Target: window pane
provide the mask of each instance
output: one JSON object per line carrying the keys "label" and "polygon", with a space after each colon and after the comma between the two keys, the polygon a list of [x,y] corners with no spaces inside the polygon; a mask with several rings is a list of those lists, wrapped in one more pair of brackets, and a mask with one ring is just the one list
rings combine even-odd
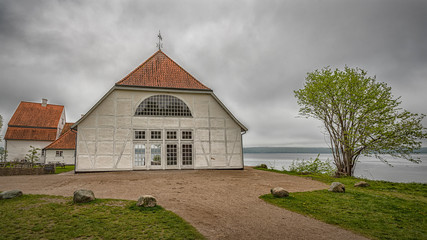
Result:
{"label": "window pane", "polygon": [[192,131],[182,131],[182,139],[187,140],[191,140],[192,138]]}
{"label": "window pane", "polygon": [[146,99],[138,106],[136,110],[135,115],[140,116],[140,115],[145,116],[181,116],[192,117],[191,113],[187,105],[180,99],[173,96],[167,95],[156,95],[150,97]]}
{"label": "window pane", "polygon": [[182,144],[182,164],[185,165],[192,165],[193,155],[192,144]]}
{"label": "window pane", "polygon": [[170,139],[168,140],[173,139],[177,139],[177,132],[175,131],[167,131],[167,139]]}
{"label": "window pane", "polygon": [[135,139],[145,139],[145,131],[135,131],[134,135]]}
{"label": "window pane", "polygon": [[151,165],[161,165],[161,145],[159,144],[152,144],[151,147]]}
{"label": "window pane", "polygon": [[167,144],[167,165],[177,165],[177,144]]}
{"label": "window pane", "polygon": [[135,156],[134,158],[135,162],[135,166],[144,166],[145,164],[145,145],[143,144],[135,144],[134,146]]}
{"label": "window pane", "polygon": [[161,131],[151,131],[151,139],[161,139]]}

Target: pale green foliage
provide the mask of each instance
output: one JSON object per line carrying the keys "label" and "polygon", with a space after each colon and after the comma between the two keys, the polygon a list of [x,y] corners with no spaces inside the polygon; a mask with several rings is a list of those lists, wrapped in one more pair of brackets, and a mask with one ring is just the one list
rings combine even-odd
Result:
{"label": "pale green foliage", "polygon": [[33,163],[34,163],[34,162],[39,160],[39,156],[38,151],[42,149],[38,148],[35,148],[37,147],[30,146],[30,150],[27,152],[30,152],[26,155],[25,159],[30,162]]}
{"label": "pale green foliage", "polygon": [[330,160],[325,161],[321,161],[319,158],[320,153],[314,160],[313,159],[307,160],[294,160],[289,168],[289,172],[290,171],[301,173],[318,173],[331,175],[335,170]]}
{"label": "pale green foliage", "polygon": [[338,174],[352,175],[358,158],[362,154],[375,156],[381,160],[387,162],[379,154],[389,154],[393,156],[403,158],[413,162],[420,162],[411,156],[412,151],[421,148],[421,140],[427,137],[426,129],[422,126],[421,122],[425,115],[411,113],[399,107],[401,102],[391,94],[391,88],[384,83],[376,82],[375,77],[367,77],[365,71],[358,68],[354,69],[346,66],[344,70],[333,70],[326,68],[308,73],[304,88],[294,92],[300,106],[300,116],[311,117],[321,120],[324,124],[326,133],[330,138],[330,144]]}
{"label": "pale green foliage", "polygon": [[0,162],[5,162],[7,157],[7,150],[6,150],[2,147],[0,147]]}

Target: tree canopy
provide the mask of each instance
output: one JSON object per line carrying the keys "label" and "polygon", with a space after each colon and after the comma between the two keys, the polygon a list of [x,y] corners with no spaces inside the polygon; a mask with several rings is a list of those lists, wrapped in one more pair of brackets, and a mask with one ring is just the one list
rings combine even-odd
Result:
{"label": "tree canopy", "polygon": [[325,129],[325,134],[329,136],[330,144],[338,174],[347,175],[353,175],[354,168],[360,155],[372,155],[387,163],[381,154],[387,154],[414,162],[420,161],[412,156],[413,151],[420,148],[422,144],[421,140],[427,138],[426,128],[422,127],[422,121],[425,115],[421,114],[411,113],[400,107],[400,97],[396,98],[391,94],[391,88],[385,83],[377,82],[375,77],[367,77],[367,72],[359,68],[350,68],[346,66],[343,71],[338,69],[333,70],[328,67],[307,74],[306,80],[303,88],[294,92],[300,107],[300,115],[307,117],[312,117],[322,121]]}

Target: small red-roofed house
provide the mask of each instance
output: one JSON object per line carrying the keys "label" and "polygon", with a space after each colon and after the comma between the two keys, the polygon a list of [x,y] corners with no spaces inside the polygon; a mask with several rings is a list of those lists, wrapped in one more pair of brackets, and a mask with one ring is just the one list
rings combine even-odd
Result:
{"label": "small red-roofed house", "polygon": [[159,50],[134,70],[117,83],[79,120],[71,127],[77,130],[76,163],[75,172],[138,170],[165,169],[243,169],[242,135],[247,131],[246,127],[236,119],[233,115],[215,95],[212,90],[200,82],[176,63],[163,52]]}
{"label": "small red-roofed house", "polygon": [[[31,146],[42,149],[57,139],[60,135],[63,129],[65,122],[65,113],[64,106],[60,105],[47,104],[47,100],[43,98],[42,103],[26,102],[22,101],[19,105],[9,122],[5,136],[5,149],[8,153],[7,158],[8,161],[20,160],[24,159]],[[44,162],[44,156],[40,156],[39,162]]]}
{"label": "small red-roofed house", "polygon": [[45,163],[62,163],[68,165],[74,165],[75,161],[76,135],[77,137],[76,131],[69,128],[73,124],[66,123],[64,129],[68,128],[59,138],[47,146],[43,149],[45,157]]}

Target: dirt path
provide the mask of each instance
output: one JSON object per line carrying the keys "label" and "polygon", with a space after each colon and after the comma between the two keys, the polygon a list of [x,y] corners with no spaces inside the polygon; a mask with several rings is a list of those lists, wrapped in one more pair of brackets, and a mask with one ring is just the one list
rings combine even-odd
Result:
{"label": "dirt path", "polygon": [[20,189],[25,193],[71,196],[75,190],[82,188],[93,190],[97,198],[111,198],[135,200],[141,195],[146,194],[154,195],[162,206],[176,213],[182,217],[210,239],[366,239],[353,233],[339,228],[268,204],[258,198],[261,195],[268,193],[272,187],[280,186],[292,192],[314,190],[328,188],[325,184],[315,181],[291,176],[245,168],[245,170],[196,170],[174,171],[144,171],[74,174],[30,176],[16,176],[0,177],[0,190]]}

